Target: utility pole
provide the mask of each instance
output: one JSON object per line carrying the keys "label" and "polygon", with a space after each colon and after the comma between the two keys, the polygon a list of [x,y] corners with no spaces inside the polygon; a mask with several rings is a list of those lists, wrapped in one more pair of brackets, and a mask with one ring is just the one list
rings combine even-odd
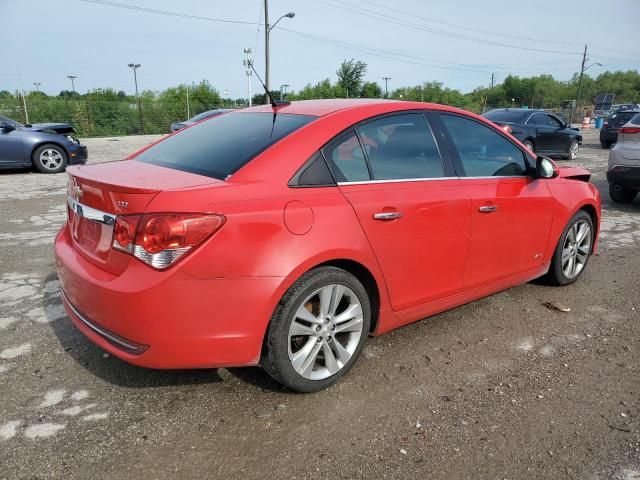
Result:
{"label": "utility pole", "polygon": [[491,89],[493,89],[494,85],[495,74],[493,73],[492,72],[491,79]]}
{"label": "utility pole", "polygon": [[244,49],[245,58],[243,64],[246,68],[247,83],[248,95],[248,106],[252,108],[252,94],[251,87],[252,65],[252,60],[251,55],[252,51],[249,47]]}
{"label": "utility pole", "polygon": [[187,112],[187,119],[191,118],[190,111],[189,91],[189,86],[187,83],[186,88],[186,94]]}
{"label": "utility pole", "polygon": [[75,86],[74,81],[77,77],[78,79],[77,75],[67,75],[67,79],[68,77],[71,81],[72,85],[72,92],[75,93]]}
{"label": "utility pole", "polygon": [[385,82],[385,98],[388,98],[388,81],[391,80],[391,77],[383,77],[383,79]]}
{"label": "utility pole", "polygon": [[138,105],[139,112],[140,130],[140,134],[143,134],[144,132],[143,116],[140,96],[139,96],[137,80],[137,69],[141,67],[141,64],[129,63],[128,66],[133,69],[134,76],[135,88]]}
{"label": "utility pole", "polygon": [[581,70],[579,80],[577,93],[576,100],[576,107],[571,109],[570,122],[568,123],[573,123],[574,112],[579,106],[580,99],[581,93],[581,87],[587,59],[587,45],[585,44],[583,56],[581,66]]}
{"label": "utility pole", "polygon": [[33,84],[36,88],[36,92],[40,92],[39,88],[41,84],[41,82],[34,82]]}
{"label": "utility pole", "polygon": [[[269,68],[269,38],[270,30],[268,12],[268,0],[264,0],[264,12],[265,34],[265,83],[266,89],[268,92],[270,87]],[[267,101],[268,104],[268,98]]]}

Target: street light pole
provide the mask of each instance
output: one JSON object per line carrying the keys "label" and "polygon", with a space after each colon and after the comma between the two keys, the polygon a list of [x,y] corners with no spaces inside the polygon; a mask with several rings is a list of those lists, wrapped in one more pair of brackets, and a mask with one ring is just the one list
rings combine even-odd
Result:
{"label": "street light pole", "polygon": [[77,77],[78,79],[77,75],[67,75],[67,79],[68,77],[71,81],[72,85],[72,92],[75,93],[75,86],[74,81]]}
{"label": "street light pole", "polygon": [[144,132],[143,116],[140,96],[139,96],[137,80],[137,69],[141,67],[141,64],[129,63],[128,66],[133,69],[136,95],[138,104],[139,113],[140,129],[140,133],[143,134]]}
{"label": "street light pole", "polygon": [[33,84],[36,88],[36,92],[40,92],[39,88],[41,84],[41,82],[34,82]]}
{"label": "street light pole", "polygon": [[383,79],[385,82],[385,98],[388,98],[388,81],[391,80],[391,77],[383,77]]}
{"label": "street light pole", "polygon": [[287,84],[282,84],[280,87],[280,99],[281,101],[284,99],[282,98],[286,96],[286,89],[291,85]]}
{"label": "street light pole", "polygon": [[265,85],[267,90],[269,91],[270,85],[270,79],[269,58],[270,52],[269,43],[270,31],[276,26],[278,22],[284,18],[295,18],[295,12],[290,12],[278,18],[278,19],[273,25],[269,25],[268,6],[268,0],[264,0],[265,36]]}

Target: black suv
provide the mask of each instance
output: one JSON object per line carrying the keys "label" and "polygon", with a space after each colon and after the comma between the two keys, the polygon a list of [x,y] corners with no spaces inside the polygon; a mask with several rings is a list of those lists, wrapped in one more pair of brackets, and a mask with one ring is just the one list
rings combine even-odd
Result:
{"label": "black suv", "polygon": [[640,110],[625,110],[623,111],[618,111],[614,113],[606,120],[604,122],[603,126],[600,130],[600,143],[602,148],[605,149],[610,148],[612,144],[617,143],[618,133],[618,129],[623,125],[629,121],[640,112]]}
{"label": "black suv", "polygon": [[561,157],[573,160],[577,157],[580,145],[582,141],[582,136],[577,128],[573,128],[553,114],[540,110],[505,108],[492,110],[483,114],[483,116],[509,132],[531,150],[538,154],[549,156]]}

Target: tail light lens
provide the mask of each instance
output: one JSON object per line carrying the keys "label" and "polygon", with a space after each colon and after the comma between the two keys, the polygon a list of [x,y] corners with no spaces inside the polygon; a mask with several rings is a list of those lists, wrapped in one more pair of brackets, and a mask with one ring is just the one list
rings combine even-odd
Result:
{"label": "tail light lens", "polygon": [[112,245],[114,249],[131,254],[145,263],[157,269],[165,269],[172,265],[188,252],[199,245],[221,227],[225,221],[225,216],[214,214],[152,214],[141,216],[137,215],[125,216],[117,216],[115,225]]}
{"label": "tail light lens", "polygon": [[618,130],[618,133],[629,134],[635,134],[640,133],[640,127],[623,127]]}

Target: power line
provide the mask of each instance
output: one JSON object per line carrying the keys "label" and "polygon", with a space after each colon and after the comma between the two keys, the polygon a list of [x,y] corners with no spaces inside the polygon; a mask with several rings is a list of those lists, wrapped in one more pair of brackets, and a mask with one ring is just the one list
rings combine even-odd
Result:
{"label": "power line", "polygon": [[240,20],[226,19],[203,16],[194,15],[175,12],[155,9],[148,8],[105,0],[79,0],[83,2],[131,10],[161,15],[177,17],[181,18],[202,20],[206,21],[233,24],[256,25],[256,22],[252,22]]}
{"label": "power line", "polygon": [[496,33],[461,25],[458,25],[431,18],[418,15],[413,12],[403,10],[379,4],[370,0],[360,0],[360,1],[371,5],[380,8],[423,20],[427,22],[435,23],[454,28],[464,29],[465,30],[483,34],[506,38],[543,43],[563,45],[582,45],[582,43],[574,42],[564,42],[549,40],[505,34]]}
{"label": "power line", "polygon": [[[360,7],[355,7],[351,5],[347,6],[340,4],[331,3],[325,0],[315,0],[316,2],[336,8],[348,11],[356,14],[390,23],[444,36],[470,41],[476,43],[480,43],[514,49],[556,54],[573,55],[580,55],[580,52],[571,52],[536,48],[521,46],[507,44],[454,33],[429,27],[387,15],[370,12]],[[333,1],[340,2],[338,0]]]}

